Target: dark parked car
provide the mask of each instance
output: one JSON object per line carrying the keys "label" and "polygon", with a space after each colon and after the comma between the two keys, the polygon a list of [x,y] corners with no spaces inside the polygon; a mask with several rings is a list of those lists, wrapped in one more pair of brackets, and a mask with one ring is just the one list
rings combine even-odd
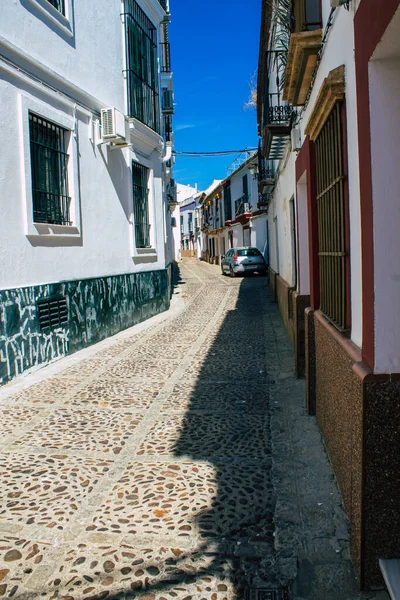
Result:
{"label": "dark parked car", "polygon": [[221,266],[222,274],[225,275],[228,273],[233,277],[239,274],[252,273],[257,272],[260,274],[265,275],[267,271],[267,266],[262,254],[256,247],[234,247],[227,252],[221,261]]}

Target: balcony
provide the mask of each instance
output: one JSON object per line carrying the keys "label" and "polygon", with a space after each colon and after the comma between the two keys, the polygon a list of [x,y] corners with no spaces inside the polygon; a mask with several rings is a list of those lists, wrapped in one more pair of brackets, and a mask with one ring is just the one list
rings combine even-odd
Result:
{"label": "balcony", "polygon": [[285,81],[283,91],[283,100],[295,106],[303,106],[306,102],[315,68],[317,63],[318,54],[322,44],[322,29],[314,31],[307,31],[296,33],[291,35],[287,62],[285,74]]}
{"label": "balcony", "polygon": [[264,193],[260,193],[259,196],[257,206],[259,210],[268,210],[269,205],[271,197],[271,192],[266,192]]}
{"label": "balcony", "polygon": [[263,143],[263,149],[264,157],[269,160],[281,160],[284,156],[287,143],[289,139],[294,115],[293,106],[280,103],[280,93],[269,94],[269,103],[266,109],[266,121],[264,130]]}
{"label": "balcony", "polygon": [[235,202],[235,218],[239,217],[239,216],[248,214],[251,210],[251,208],[247,194],[245,194],[237,200]]}

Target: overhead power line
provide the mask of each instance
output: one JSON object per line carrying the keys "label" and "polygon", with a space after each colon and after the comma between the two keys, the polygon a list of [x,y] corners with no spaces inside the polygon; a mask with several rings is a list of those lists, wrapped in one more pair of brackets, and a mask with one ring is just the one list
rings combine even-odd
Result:
{"label": "overhead power line", "polygon": [[246,149],[236,150],[213,151],[205,152],[178,151],[173,150],[173,154],[180,156],[193,157],[208,157],[223,156],[232,154],[251,153],[256,152],[258,148],[244,148]]}

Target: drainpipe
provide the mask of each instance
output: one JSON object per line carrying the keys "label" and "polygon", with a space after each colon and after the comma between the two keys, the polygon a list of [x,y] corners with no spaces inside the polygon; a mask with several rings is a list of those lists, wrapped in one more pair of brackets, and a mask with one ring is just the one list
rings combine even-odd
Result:
{"label": "drainpipe", "polygon": [[164,163],[168,162],[171,159],[172,155],[172,142],[168,141],[166,142],[165,155],[162,161]]}

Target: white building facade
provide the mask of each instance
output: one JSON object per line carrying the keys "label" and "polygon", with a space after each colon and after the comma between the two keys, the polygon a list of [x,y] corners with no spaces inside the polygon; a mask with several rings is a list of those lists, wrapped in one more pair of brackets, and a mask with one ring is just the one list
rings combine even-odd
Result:
{"label": "white building facade", "polygon": [[0,27],[0,137],[5,151],[0,156],[1,262],[0,285],[0,382],[4,382],[25,370],[86,346],[168,308],[171,251],[169,203],[174,195],[170,185],[171,171],[173,97],[168,38],[168,5],[163,1],[151,0],[97,1],[95,11],[90,0],[29,0],[3,5]]}
{"label": "white building facade", "polygon": [[197,192],[190,197],[184,200],[180,205],[180,223],[181,245],[181,257],[190,257],[201,258],[201,252],[202,244],[200,228],[200,209],[199,200],[202,195],[201,192]]}
{"label": "white building facade", "polygon": [[266,195],[259,194],[259,177],[260,177],[258,156],[256,153],[246,160],[226,178],[206,191],[201,200],[202,212],[202,224],[203,246],[202,258],[214,264],[220,264],[221,258],[230,248],[239,246],[253,246],[258,248],[268,262],[269,251],[267,241],[267,205]]}
{"label": "white building facade", "polygon": [[400,505],[397,489],[399,461],[397,449],[400,445],[399,370],[400,361],[399,322],[397,311],[399,273],[397,257],[399,212],[398,192],[400,144],[397,129],[400,101],[400,0],[330,0],[263,1],[258,77],[258,120],[263,160],[275,162],[277,177],[269,205],[270,284],[294,346],[296,374],[306,378],[306,404],[310,414],[315,414],[334,468],[351,525],[351,553],[362,588],[384,583],[378,559],[397,559],[400,555],[399,535]]}

